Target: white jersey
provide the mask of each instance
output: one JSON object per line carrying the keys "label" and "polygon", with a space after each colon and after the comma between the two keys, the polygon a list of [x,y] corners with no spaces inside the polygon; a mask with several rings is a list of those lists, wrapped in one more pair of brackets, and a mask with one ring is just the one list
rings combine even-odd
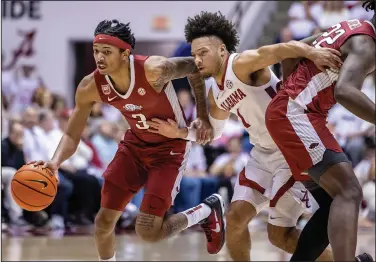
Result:
{"label": "white jersey", "polygon": [[268,105],[277,92],[277,85],[280,81],[275,75],[271,69],[269,68],[271,76],[269,82],[261,86],[251,86],[245,84],[239,80],[233,71],[232,66],[235,57],[240,54],[234,53],[229,56],[222,87],[218,86],[214,78],[209,79],[206,83],[212,87],[214,99],[218,107],[223,110],[231,112],[237,115],[240,120],[249,134],[250,142],[255,145],[268,149],[278,148],[269,134],[265,124],[265,113]]}

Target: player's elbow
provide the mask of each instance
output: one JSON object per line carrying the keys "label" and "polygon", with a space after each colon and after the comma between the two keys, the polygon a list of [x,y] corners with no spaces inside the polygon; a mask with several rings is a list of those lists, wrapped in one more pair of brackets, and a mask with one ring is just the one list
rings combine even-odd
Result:
{"label": "player's elbow", "polygon": [[346,84],[342,84],[338,85],[338,83],[334,89],[334,97],[338,103],[341,103],[341,101],[346,100],[347,97],[349,93],[347,89],[352,87],[348,87]]}

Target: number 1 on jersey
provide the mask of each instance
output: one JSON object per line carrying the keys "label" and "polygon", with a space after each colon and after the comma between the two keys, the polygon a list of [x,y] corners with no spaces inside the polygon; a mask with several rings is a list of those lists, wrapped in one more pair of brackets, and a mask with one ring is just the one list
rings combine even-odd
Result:
{"label": "number 1 on jersey", "polygon": [[136,124],[136,127],[140,129],[148,129],[149,127],[149,125],[145,122],[147,121],[146,117],[142,114],[132,114],[132,117],[138,119],[138,124]]}

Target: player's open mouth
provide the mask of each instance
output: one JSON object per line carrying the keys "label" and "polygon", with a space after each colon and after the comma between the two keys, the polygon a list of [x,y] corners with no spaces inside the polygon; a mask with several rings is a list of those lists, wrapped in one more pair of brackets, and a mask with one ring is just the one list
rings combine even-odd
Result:
{"label": "player's open mouth", "polygon": [[100,69],[104,69],[107,67],[105,65],[101,64],[97,64],[97,67]]}

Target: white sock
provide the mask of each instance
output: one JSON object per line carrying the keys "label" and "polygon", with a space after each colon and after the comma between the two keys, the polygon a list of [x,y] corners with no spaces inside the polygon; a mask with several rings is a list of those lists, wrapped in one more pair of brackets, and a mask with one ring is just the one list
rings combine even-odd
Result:
{"label": "white sock", "polygon": [[113,257],[112,257],[108,259],[99,259],[99,261],[116,261],[116,255],[115,257],[116,253],[114,253]]}
{"label": "white sock", "polygon": [[187,218],[188,221],[187,228],[197,224],[201,221],[208,217],[211,213],[211,208],[207,205],[203,203],[201,203],[201,204],[197,206],[182,212]]}

